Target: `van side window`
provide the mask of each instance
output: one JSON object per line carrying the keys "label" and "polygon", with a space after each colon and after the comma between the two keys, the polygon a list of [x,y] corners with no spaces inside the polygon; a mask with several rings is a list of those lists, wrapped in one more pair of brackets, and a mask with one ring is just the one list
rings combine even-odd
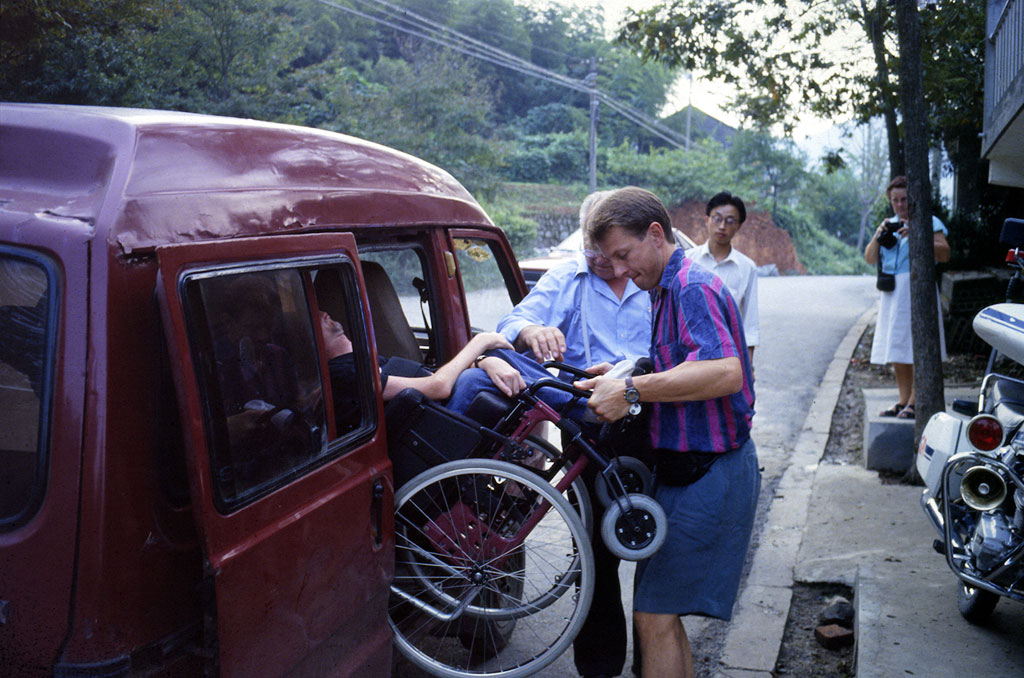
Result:
{"label": "van side window", "polygon": [[307,276],[294,268],[232,272],[219,271],[187,275],[184,281],[184,299],[192,349],[205,412],[214,488],[219,510],[227,512],[289,481],[327,455],[327,426],[317,340],[306,287]]}
{"label": "van side window", "polygon": [[498,265],[498,261],[488,241],[484,239],[456,237],[453,241],[465,291],[470,323],[474,333],[485,331],[494,331],[500,319],[512,310],[513,304],[507,284]]}
{"label": "van side window", "polygon": [[0,531],[14,528],[30,519],[40,504],[45,487],[48,458],[57,309],[57,282],[53,267],[47,259],[30,251],[0,245]]}

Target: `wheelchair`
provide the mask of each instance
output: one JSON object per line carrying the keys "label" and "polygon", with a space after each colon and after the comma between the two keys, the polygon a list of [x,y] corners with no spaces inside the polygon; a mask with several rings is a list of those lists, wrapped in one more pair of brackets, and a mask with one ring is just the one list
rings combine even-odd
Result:
{"label": "wheelchair", "polygon": [[[598,497],[608,505],[598,533],[613,554],[634,561],[651,556],[665,540],[667,524],[663,510],[648,494],[651,474],[641,462],[609,454],[567,413],[590,395],[555,377],[537,380],[512,400],[482,391],[464,416],[444,409],[411,389],[398,394],[385,411],[395,475],[395,531],[396,569],[388,608],[397,649],[414,664],[432,675],[459,678],[474,676],[526,677],[548,665],[567,649],[583,625],[594,591],[594,558],[590,540],[593,527],[588,494],[579,477],[588,463],[599,468]],[[550,422],[563,432],[564,452],[534,433],[542,422]],[[568,404],[556,411],[538,395],[547,387],[572,395]],[[547,363],[579,377],[586,374],[558,363]]]}

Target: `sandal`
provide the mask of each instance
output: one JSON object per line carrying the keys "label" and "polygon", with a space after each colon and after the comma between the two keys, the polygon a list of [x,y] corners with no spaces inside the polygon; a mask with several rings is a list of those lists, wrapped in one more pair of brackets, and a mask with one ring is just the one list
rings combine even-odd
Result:
{"label": "sandal", "polygon": [[904,411],[907,406],[900,403],[898,403],[893,406],[887,409],[880,412],[878,416],[887,417],[897,417],[900,413]]}
{"label": "sandal", "polygon": [[915,409],[914,404],[908,404],[895,416],[899,419],[915,419]]}

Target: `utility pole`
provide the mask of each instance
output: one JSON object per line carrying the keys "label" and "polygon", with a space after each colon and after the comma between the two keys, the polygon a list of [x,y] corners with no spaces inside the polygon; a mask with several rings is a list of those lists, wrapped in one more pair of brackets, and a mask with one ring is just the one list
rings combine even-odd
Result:
{"label": "utility pole", "polygon": [[590,69],[586,79],[586,83],[590,90],[590,118],[589,141],[589,192],[592,193],[596,191],[596,174],[597,170],[596,147],[597,136],[598,102],[596,92],[597,73],[596,70],[596,61],[595,57],[590,57]]}
{"label": "utility pole", "polygon": [[686,142],[685,146],[688,151],[691,146],[691,121],[693,105],[692,104],[692,87],[693,81],[692,72],[687,72],[688,84],[688,100],[686,120]]}

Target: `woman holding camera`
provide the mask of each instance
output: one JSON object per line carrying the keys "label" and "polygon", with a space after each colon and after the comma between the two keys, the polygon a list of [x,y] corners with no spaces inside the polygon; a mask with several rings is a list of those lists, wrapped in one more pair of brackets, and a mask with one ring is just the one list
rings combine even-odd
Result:
{"label": "woman holding camera", "polygon": [[[874,364],[893,363],[898,392],[898,403],[878,414],[913,420],[915,399],[913,373],[913,351],[911,333],[910,271],[909,252],[909,206],[906,176],[897,176],[887,185],[886,194],[896,215],[882,222],[863,253],[867,264],[878,265],[878,288],[881,292],[878,316],[870,360]],[[939,219],[933,216],[932,220],[935,260],[940,263],[950,260],[950,248],[945,236],[947,229]],[[943,329],[939,323],[941,360],[946,359]]]}

